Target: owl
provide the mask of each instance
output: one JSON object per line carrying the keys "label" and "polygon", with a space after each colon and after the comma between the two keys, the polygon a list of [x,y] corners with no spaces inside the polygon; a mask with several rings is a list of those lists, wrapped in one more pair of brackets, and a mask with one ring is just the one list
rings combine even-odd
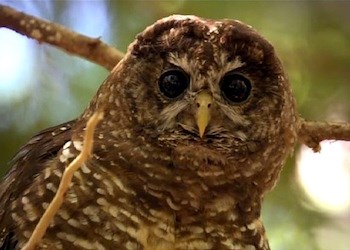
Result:
{"label": "owl", "polygon": [[192,16],[174,15],[158,21],[144,30],[128,48],[126,55],[114,68],[81,116],[74,120],[42,131],[21,148],[12,161],[12,167],[0,184],[0,249],[20,249],[27,242],[35,227],[57,190],[63,171],[81,151],[84,133],[88,119],[96,112],[103,111],[104,118],[95,129],[93,155],[75,173],[63,203],[37,247],[43,249],[143,249],[147,250],[196,249],[270,249],[261,218],[261,208],[264,195],[275,186],[284,162],[293,149],[297,137],[298,119],[295,109],[295,102],[281,63],[272,45],[251,27],[237,20],[212,20]]}

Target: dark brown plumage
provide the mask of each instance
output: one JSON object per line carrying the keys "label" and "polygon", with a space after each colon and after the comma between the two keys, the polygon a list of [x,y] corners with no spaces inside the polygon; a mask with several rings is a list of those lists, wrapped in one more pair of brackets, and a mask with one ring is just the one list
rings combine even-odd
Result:
{"label": "dark brown plumage", "polygon": [[22,248],[57,189],[63,170],[80,152],[84,127],[89,117],[98,110],[103,110],[105,116],[96,129],[93,157],[75,174],[65,201],[38,247],[52,249],[170,249],[269,249],[260,216],[262,199],[265,193],[273,188],[278,178],[282,165],[294,146],[298,121],[293,97],[282,67],[272,46],[252,28],[238,21],[228,20],[216,21],[190,16],[172,16],[160,20],[140,34],[130,46],[124,59],[115,67],[83,114],[76,120],[42,132],[21,149],[13,161],[13,166],[0,185],[0,249]]}

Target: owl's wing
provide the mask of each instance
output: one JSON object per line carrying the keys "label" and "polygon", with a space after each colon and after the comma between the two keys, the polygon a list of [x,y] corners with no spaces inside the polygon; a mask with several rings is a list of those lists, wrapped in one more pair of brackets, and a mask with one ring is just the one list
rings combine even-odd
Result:
{"label": "owl's wing", "polygon": [[21,147],[19,151],[10,163],[11,167],[0,183],[0,250],[6,250],[15,249],[16,241],[13,237],[13,232],[11,232],[11,225],[7,225],[6,217],[11,216],[7,213],[6,213],[11,201],[17,198],[32,182],[36,175],[40,172],[47,161],[54,158],[65,143],[71,139],[72,127],[76,120],[73,120],[57,126],[46,129],[30,139],[28,143]]}

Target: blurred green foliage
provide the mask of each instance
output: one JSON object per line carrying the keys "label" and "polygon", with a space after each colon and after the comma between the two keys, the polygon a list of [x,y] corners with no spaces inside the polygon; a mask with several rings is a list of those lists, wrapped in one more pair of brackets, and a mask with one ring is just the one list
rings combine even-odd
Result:
{"label": "blurred green foliage", "polygon": [[[4,1],[9,5],[29,13],[72,27],[72,23],[67,16],[67,11],[73,4],[79,9],[79,4],[105,4],[108,25],[100,30],[108,34],[101,39],[124,51],[135,36],[139,32],[159,18],[172,14],[191,14],[209,18],[225,18],[238,19],[253,26],[274,45],[287,70],[297,101],[299,113],[305,118],[316,120],[350,120],[350,2],[342,1],[189,1],[98,1],[85,2],[75,1],[52,1],[48,2],[24,1]],[[35,133],[42,129],[68,120],[78,116],[87,105],[108,72],[100,67],[47,46],[31,42],[32,61],[24,62],[32,68],[31,75],[22,77],[19,81],[29,81],[29,87],[18,97],[0,101],[0,177],[6,171],[9,161],[18,149],[23,144]],[[263,215],[272,248],[284,250],[303,249],[350,249],[350,243],[346,246],[335,238],[329,238],[331,248],[321,245],[315,234],[315,229],[332,219],[304,205],[309,203],[298,184],[295,175],[295,161],[293,157],[285,167],[277,187],[265,200]],[[81,8],[93,19],[97,18],[94,14],[94,8],[85,8]],[[79,19],[83,13],[79,13],[76,18]],[[18,39],[27,39],[19,36]]]}

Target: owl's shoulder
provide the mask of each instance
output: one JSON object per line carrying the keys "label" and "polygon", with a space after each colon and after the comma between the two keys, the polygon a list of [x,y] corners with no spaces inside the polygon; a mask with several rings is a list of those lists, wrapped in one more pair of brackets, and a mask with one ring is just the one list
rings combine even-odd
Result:
{"label": "owl's shoulder", "polygon": [[10,168],[9,170],[0,183],[0,249],[11,249],[13,242],[10,238],[12,238],[11,233],[9,228],[6,228],[7,209],[4,209],[15,199],[30,185],[35,177],[44,167],[49,160],[54,158],[65,143],[70,140],[72,133],[72,127],[76,120],[74,120],[52,127],[45,129],[34,136],[24,145],[20,149],[10,162]]}

